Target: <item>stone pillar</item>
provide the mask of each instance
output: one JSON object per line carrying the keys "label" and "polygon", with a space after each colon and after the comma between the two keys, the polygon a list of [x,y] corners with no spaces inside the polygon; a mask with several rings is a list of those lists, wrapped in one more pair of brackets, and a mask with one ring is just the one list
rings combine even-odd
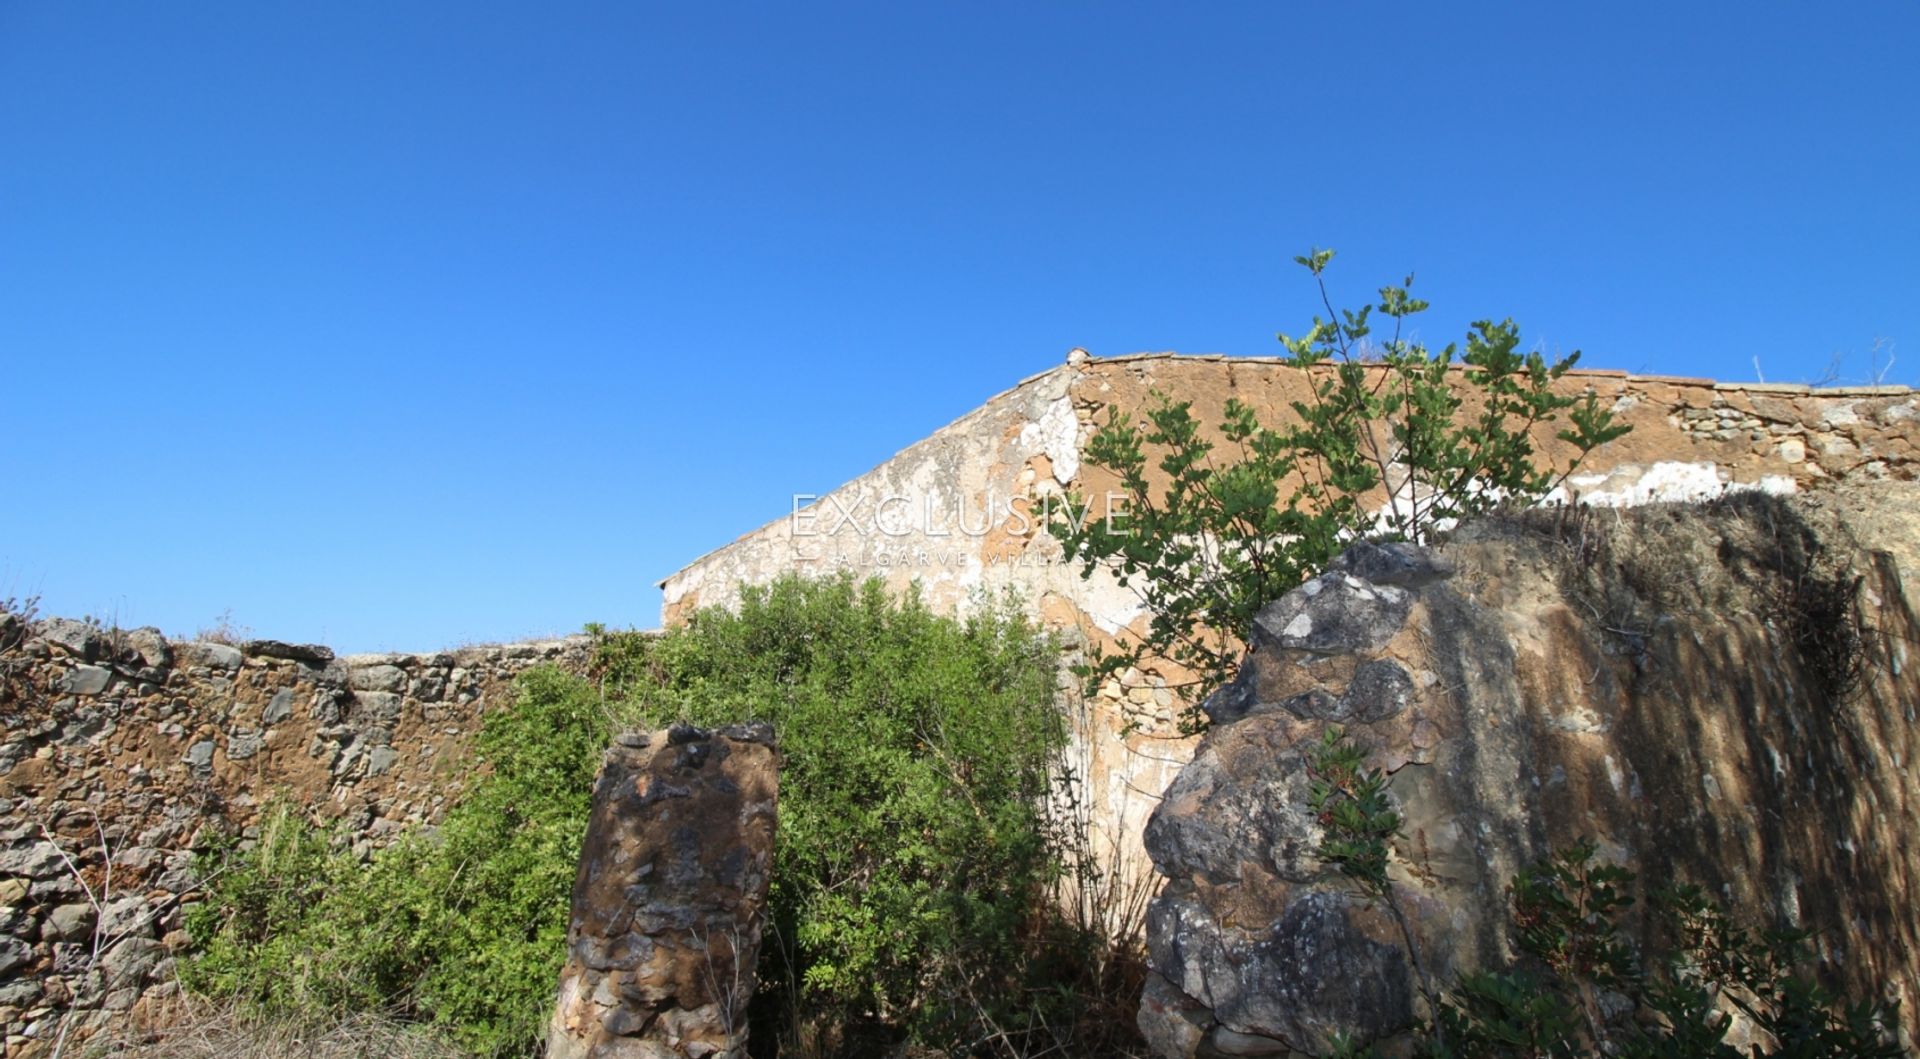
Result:
{"label": "stone pillar", "polygon": [[606,756],[596,786],[571,907],[567,956],[548,1042],[547,1059],[745,1059],[746,1009],[753,990],[775,833],[778,761],[771,727],[756,723],[710,731],[679,724],[663,733],[622,735]]}

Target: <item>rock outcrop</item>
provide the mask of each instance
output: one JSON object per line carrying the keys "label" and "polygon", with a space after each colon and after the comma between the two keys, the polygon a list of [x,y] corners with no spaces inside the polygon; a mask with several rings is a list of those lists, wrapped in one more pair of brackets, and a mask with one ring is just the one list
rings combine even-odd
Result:
{"label": "rock outcrop", "polygon": [[1406,1031],[1424,1011],[1420,976],[1387,902],[1370,900],[1318,856],[1322,825],[1309,808],[1308,747],[1336,723],[1386,771],[1406,822],[1390,878],[1425,970],[1441,985],[1461,972],[1505,966],[1515,954],[1506,887],[1518,869],[1585,836],[1640,875],[1643,892],[1669,879],[1701,883],[1750,922],[1817,929],[1821,975],[1856,997],[1898,997],[1911,1033],[1920,989],[1920,866],[1920,783],[1913,770],[1920,685],[1909,656],[1915,641],[1914,540],[1874,540],[1849,529],[1901,525],[1897,512],[1920,510],[1920,488],[1889,482],[1872,496],[1818,503],[1753,495],[1704,505],[1616,512],[1535,512],[1467,527],[1440,549],[1364,545],[1260,613],[1242,673],[1206,703],[1214,724],[1149,821],[1144,842],[1165,882],[1149,913],[1150,974],[1138,1022],[1164,1057],[1326,1053],[1336,1033],[1370,1041]]}
{"label": "rock outcrop", "polygon": [[757,723],[709,731],[679,724],[660,733],[624,735],[608,754],[598,777],[572,901],[567,956],[548,1043],[548,1059],[740,1059],[746,1055],[746,1009],[753,992],[776,823],[778,764],[771,728]]}

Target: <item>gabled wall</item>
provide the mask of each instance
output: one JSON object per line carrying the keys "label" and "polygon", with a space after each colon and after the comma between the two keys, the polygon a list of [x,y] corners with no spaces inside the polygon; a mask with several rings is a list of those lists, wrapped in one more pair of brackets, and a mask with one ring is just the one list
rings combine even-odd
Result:
{"label": "gabled wall", "polygon": [[[1077,645],[1105,642],[1146,622],[1135,596],[1102,572],[1084,579],[1041,526],[1040,512],[1074,490],[1096,501],[1117,483],[1085,464],[1083,446],[1114,410],[1140,414],[1158,393],[1192,404],[1202,423],[1217,423],[1229,397],[1251,404],[1267,424],[1286,421],[1293,402],[1310,400],[1310,379],[1275,359],[1147,354],[1101,359],[1076,350],[1065,364],[1028,379],[798,512],[782,517],[696,560],[663,581],[663,622],[675,624],[701,605],[727,603],[741,584],[762,583],[788,570],[818,575],[839,569],[880,576],[898,591],[917,581],[935,606],[963,611],[977,596],[1015,589],[1030,613]],[[1561,381],[1570,393],[1592,388],[1634,431],[1599,450],[1568,484],[1583,503],[1605,506],[1706,499],[1740,488],[1787,494],[1837,481],[1911,480],[1920,472],[1920,399],[1904,387],[1824,389],[1577,370]],[[1095,819],[1112,855],[1131,872],[1141,871],[1140,828],[1192,746],[1175,732],[1176,705],[1166,674],[1139,671],[1109,684],[1090,702],[1076,702],[1084,776]],[[1536,440],[1548,456],[1564,457],[1564,447],[1546,432]],[[882,505],[891,521],[873,524]]]}

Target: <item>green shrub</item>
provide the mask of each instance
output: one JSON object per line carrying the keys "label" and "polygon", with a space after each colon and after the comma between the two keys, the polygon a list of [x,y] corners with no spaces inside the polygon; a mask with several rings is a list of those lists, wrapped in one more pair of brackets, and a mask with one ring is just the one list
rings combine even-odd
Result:
{"label": "green shrub", "polygon": [[861,585],[844,576],[819,582],[794,578],[743,591],[737,610],[708,609],[661,639],[610,638],[602,648],[602,670],[609,686],[629,695],[633,716],[651,726],[682,719],[708,726],[752,717],[771,721],[779,735],[783,761],[770,938],[761,976],[785,1019],[836,1028],[846,1051],[861,1047],[861,1040],[905,1037],[952,1046],[981,1031],[981,1019],[1018,1020],[1029,997],[1016,979],[1031,953],[1029,929],[1060,866],[1043,811],[1052,766],[1066,734],[1056,706],[1057,652],[1011,606],[987,607],[963,622],[935,615],[914,596],[896,602],[876,580]]}
{"label": "green shrub", "polygon": [[528,1054],[542,1031],[563,957],[569,895],[584,829],[592,779],[608,732],[600,699],[584,682],[548,668],[524,674],[516,707],[489,715],[476,742],[476,756],[487,766],[436,830],[411,832],[364,862],[286,804],[269,812],[256,846],[209,851],[210,901],[197,907],[188,924],[199,951],[182,969],[183,982],[198,992],[238,999],[263,1013],[318,1019],[365,1011],[393,1011],[440,1025],[453,1040],[479,1054]]}
{"label": "green shrub", "polygon": [[962,622],[845,577],[818,581],[790,578],[743,593],[736,611],[709,609],[664,637],[600,633],[594,682],[545,668],[522,676],[517,705],[488,716],[475,748],[486,766],[435,830],[411,833],[363,862],[287,805],[270,812],[256,844],[209,851],[210,897],[189,924],[199,949],[182,974],[193,990],[237,999],[260,1014],[320,1020],[377,1009],[436,1024],[452,1039],[481,1055],[534,1054],[553,995],[594,772],[615,724],[773,722],[783,756],[776,862],[756,1033],[847,1055],[893,1048],[908,1039],[941,1050],[1020,1054],[1038,1034],[1058,1045],[1077,1014],[1070,954],[1089,941],[1047,915],[1061,858],[1043,808],[1065,724],[1055,705],[1057,652],[1009,606],[987,607]]}
{"label": "green shrub", "polygon": [[253,995],[266,1006],[289,1009],[331,1006],[312,980],[313,958],[297,929],[350,864],[333,852],[326,833],[310,825],[292,804],[283,800],[272,804],[263,815],[259,836],[251,849],[238,846],[230,836],[221,836],[200,853],[200,874],[209,878],[208,901],[188,907],[186,925],[197,946],[195,958],[180,964],[180,979],[192,991],[219,996]]}

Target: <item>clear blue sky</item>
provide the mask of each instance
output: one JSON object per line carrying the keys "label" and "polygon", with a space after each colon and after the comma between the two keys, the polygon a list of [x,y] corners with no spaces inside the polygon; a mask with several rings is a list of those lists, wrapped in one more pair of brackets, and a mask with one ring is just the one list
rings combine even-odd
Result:
{"label": "clear blue sky", "polygon": [[1143,350],[1269,354],[1314,308],[1289,258],[1315,244],[1341,250],[1334,281],[1357,298],[1410,269],[1435,305],[1428,337],[1445,338],[1473,317],[1511,315],[1549,351],[1581,348],[1592,366],[1740,378],[1807,380],[1843,354],[1843,376],[1864,377],[1875,339],[1894,342],[1893,382],[1920,380],[1920,2],[1571,4],[969,2],[608,4],[0,2],[0,423],[5,426],[0,595],[41,593],[45,610],[190,632],[225,612],[260,635],[361,649],[416,648],[657,620],[657,577],[872,465],[1077,345],[1108,355]]}

